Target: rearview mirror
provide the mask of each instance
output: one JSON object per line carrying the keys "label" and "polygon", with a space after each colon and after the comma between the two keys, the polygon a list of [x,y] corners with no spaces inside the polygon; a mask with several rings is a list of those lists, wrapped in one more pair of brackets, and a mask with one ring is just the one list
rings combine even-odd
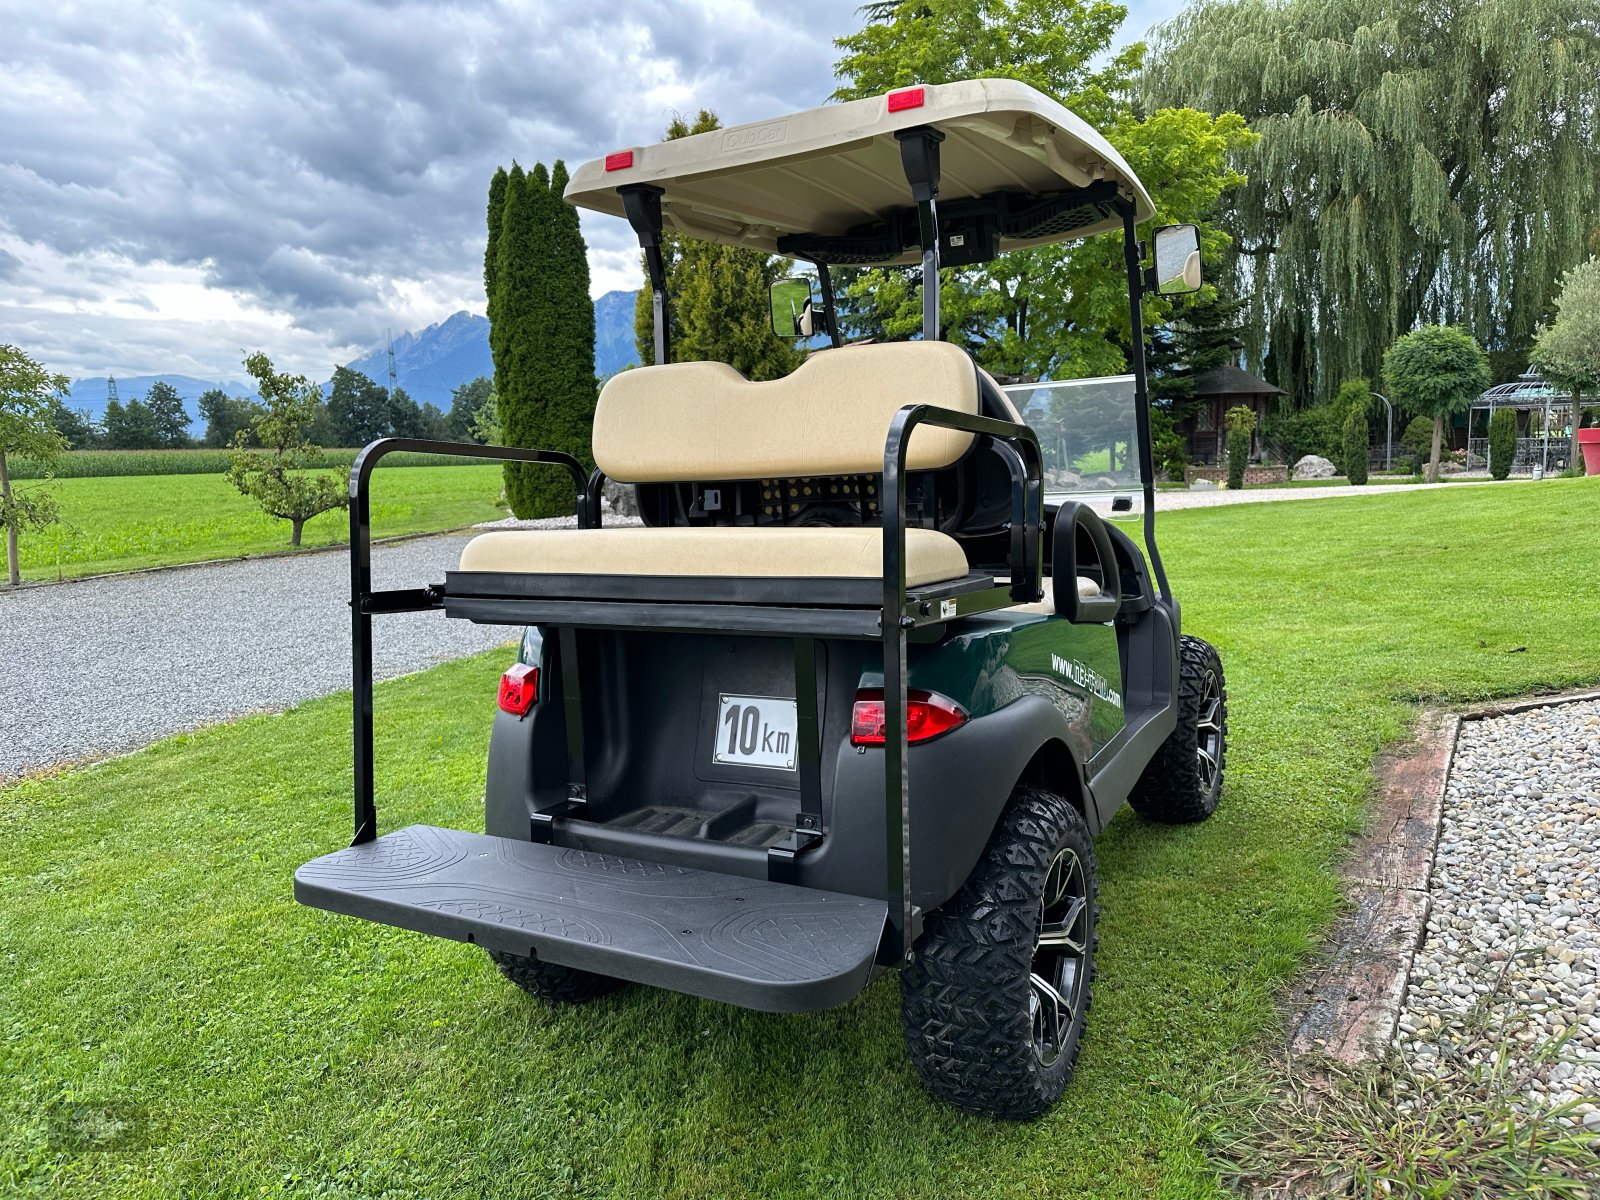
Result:
{"label": "rearview mirror", "polygon": [[1161,295],[1180,295],[1197,291],[1202,285],[1202,271],[1197,225],[1184,224],[1158,228],[1154,232],[1155,270],[1155,291]]}
{"label": "rearview mirror", "polygon": [[822,306],[818,293],[816,276],[809,274],[803,274],[775,280],[771,285],[770,294],[772,328],[778,336],[788,338],[809,338],[823,330]]}

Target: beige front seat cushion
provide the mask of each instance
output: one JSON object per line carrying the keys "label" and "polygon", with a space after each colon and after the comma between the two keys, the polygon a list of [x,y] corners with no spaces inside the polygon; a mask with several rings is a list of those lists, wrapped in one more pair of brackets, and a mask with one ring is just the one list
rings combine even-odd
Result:
{"label": "beige front seat cushion", "polygon": [[[1039,601],[1014,606],[1013,611],[1054,615],[1056,611],[1053,596],[1053,579],[1046,576],[1042,581],[1043,595]],[[1101,595],[1101,589],[1098,582],[1089,577],[1077,576],[1076,585],[1080,599],[1090,599]]]}
{"label": "beige front seat cushion", "polygon": [[[928,404],[968,414],[979,413],[978,367],[961,348],[946,342],[910,342],[852,347],[815,354],[784,379],[753,383],[725,363],[696,362],[644,367],[621,372],[609,378],[598,399],[593,428],[593,449],[597,465],[610,478],[624,483],[740,480],[882,473],[887,433],[895,412],[909,404]],[[913,433],[907,461],[909,470],[941,469],[953,463],[970,447],[971,434],[925,425]]]}
{"label": "beige front seat cushion", "polygon": [[[465,546],[460,562],[461,571],[547,574],[786,578],[791,577],[882,578],[882,531],[877,528],[763,527],[690,527],[582,530],[494,531],[477,536]],[[953,538],[933,530],[914,528],[906,531],[906,584],[912,587],[961,578],[969,572],[964,552]]]}

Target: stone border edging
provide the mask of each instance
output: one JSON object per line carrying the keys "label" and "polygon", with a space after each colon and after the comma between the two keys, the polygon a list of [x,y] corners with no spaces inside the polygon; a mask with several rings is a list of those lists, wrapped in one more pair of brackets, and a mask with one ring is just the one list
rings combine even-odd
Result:
{"label": "stone border edging", "polygon": [[1302,984],[1292,1005],[1290,1055],[1323,1054],[1352,1066],[1388,1046],[1396,1032],[1414,957],[1423,942],[1430,905],[1430,885],[1441,824],[1443,800],[1461,723],[1516,714],[1550,706],[1600,699],[1600,688],[1489,703],[1460,713],[1422,712],[1413,737],[1381,754],[1375,765],[1376,791],[1366,833],[1356,842],[1343,870],[1349,909],[1338,919],[1324,946],[1313,975]]}

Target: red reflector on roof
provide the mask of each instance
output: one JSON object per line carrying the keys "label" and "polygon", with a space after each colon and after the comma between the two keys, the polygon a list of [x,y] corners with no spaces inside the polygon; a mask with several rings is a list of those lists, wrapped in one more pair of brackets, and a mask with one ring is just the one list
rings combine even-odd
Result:
{"label": "red reflector on roof", "polygon": [[634,163],[634,152],[629,150],[608,154],[604,161],[604,169],[608,172],[632,167]]}
{"label": "red reflector on roof", "polygon": [[922,86],[889,93],[887,97],[887,106],[888,112],[893,113],[921,107],[925,104],[925,90]]}
{"label": "red reflector on roof", "polygon": [[538,698],[539,669],[531,664],[519,663],[514,665],[503,674],[499,684],[498,705],[501,710],[515,716],[526,716]]}

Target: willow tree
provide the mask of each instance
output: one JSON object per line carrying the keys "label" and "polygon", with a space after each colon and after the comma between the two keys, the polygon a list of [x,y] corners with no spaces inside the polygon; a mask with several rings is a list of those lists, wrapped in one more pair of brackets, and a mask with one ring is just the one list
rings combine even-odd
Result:
{"label": "willow tree", "polygon": [[1600,29],[1593,0],[1200,0],[1157,30],[1144,80],[1148,101],[1241,113],[1261,138],[1237,160],[1250,182],[1230,195],[1228,223],[1236,238],[1233,262],[1253,306],[1247,354],[1292,394],[1328,396],[1344,377],[1375,374],[1385,345],[1420,322],[1464,325],[1491,349],[1526,348],[1560,269],[1580,257],[1600,196]]}

